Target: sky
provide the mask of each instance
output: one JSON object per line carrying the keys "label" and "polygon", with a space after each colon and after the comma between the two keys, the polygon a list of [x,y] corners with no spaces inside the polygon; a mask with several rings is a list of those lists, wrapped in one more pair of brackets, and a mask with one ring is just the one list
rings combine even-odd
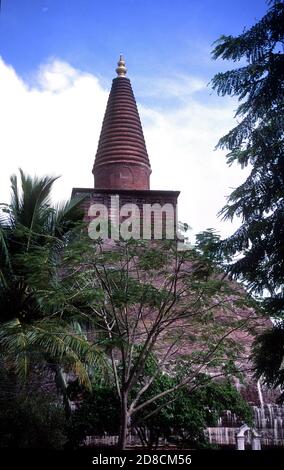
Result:
{"label": "sky", "polygon": [[27,173],[41,175],[45,174],[60,175],[54,187],[54,201],[69,199],[73,187],[93,187],[93,176],[91,172],[106,104],[119,55],[123,52],[138,106],[152,168],[151,189],[180,190],[179,205],[179,219],[191,225],[193,234],[212,226],[223,236],[227,236],[235,230],[240,221],[222,222],[216,214],[223,207],[230,192],[244,180],[248,171],[226,165],[225,151],[214,150],[219,138],[235,125],[234,115],[237,105],[235,98],[217,96],[210,86],[210,81],[215,73],[227,70],[237,65],[211,59],[212,44],[222,35],[237,35],[260,19],[268,8],[265,0],[33,0],[2,0],[0,18],[0,203],[9,201],[10,189],[9,176],[21,168]]}

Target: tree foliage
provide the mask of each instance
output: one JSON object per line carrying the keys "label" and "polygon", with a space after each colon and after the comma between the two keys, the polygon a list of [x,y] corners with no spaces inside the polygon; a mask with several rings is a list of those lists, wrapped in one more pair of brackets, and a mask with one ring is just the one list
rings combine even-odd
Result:
{"label": "tree foliage", "polygon": [[257,376],[258,378],[262,377],[267,385],[274,388],[279,387],[283,390],[279,398],[280,402],[284,403],[284,393],[283,389],[284,379],[284,323],[281,321],[271,329],[266,331],[259,336],[255,342],[254,347],[254,360],[257,370]]}
{"label": "tree foliage", "polygon": [[[254,333],[257,317],[248,314],[248,309],[255,303],[236,285],[231,283],[218,268],[219,261],[209,255],[210,250],[203,249],[213,234],[200,238],[198,247],[179,251],[174,241],[149,242],[138,240],[120,241],[110,246],[99,239],[90,252],[81,254],[82,275],[85,276],[85,287],[96,293],[96,298],[90,301],[89,306],[93,313],[93,322],[99,331],[92,337],[96,346],[104,346],[110,358],[112,374],[120,404],[120,447],[125,446],[130,423],[149,406],[158,406],[157,402],[182,388],[186,388],[191,392],[200,386],[198,376],[206,371],[212,371],[212,377],[238,374],[238,365],[244,355],[242,344],[238,339],[238,331],[243,330],[250,334]],[[186,364],[186,375],[180,376],[163,392],[152,393],[157,373],[147,366],[152,353],[157,354],[159,367],[171,374],[175,368]],[[147,398],[148,391],[152,396]],[[244,361],[242,367],[247,367]]]}
{"label": "tree foliage", "polygon": [[223,250],[231,254],[242,253],[241,257],[229,267],[232,275],[246,281],[251,288],[260,293],[266,288],[275,299],[281,299],[283,294],[284,264],[283,232],[284,222],[284,141],[284,63],[283,46],[284,24],[284,1],[276,1],[263,18],[251,28],[236,37],[224,36],[219,39],[213,53],[213,57],[235,61],[246,60],[245,65],[215,76],[212,82],[213,88],[221,95],[237,96],[240,101],[236,114],[239,122],[228,134],[221,138],[218,145],[229,150],[227,157],[229,164],[237,163],[243,166],[248,166],[251,170],[245,182],[232,192],[226,205],[221,212],[224,217],[230,219],[239,215],[242,219],[242,225],[234,234],[222,243]]}
{"label": "tree foliage", "polygon": [[60,376],[60,371],[56,365],[60,364],[66,367],[73,367],[83,381],[88,382],[88,374],[85,367],[85,362],[99,356],[90,346],[81,328],[83,309],[85,299],[80,288],[80,273],[77,266],[72,268],[65,266],[64,249],[70,249],[76,236],[80,238],[82,213],[80,209],[80,200],[74,200],[53,208],[50,199],[52,186],[56,178],[44,177],[40,178],[27,176],[20,170],[21,190],[16,175],[11,176],[12,195],[10,205],[3,204],[0,225],[0,356],[2,366],[12,367],[20,378],[27,379],[29,366],[49,365]]}
{"label": "tree foliage", "polygon": [[[187,446],[200,447],[208,446],[205,433],[206,427],[217,425],[218,419],[224,411],[229,410],[242,422],[250,423],[252,418],[250,408],[230,382],[226,380],[219,382],[213,382],[205,375],[200,377],[200,387],[191,393],[186,387],[159,399],[157,403],[153,403],[136,414],[131,423],[131,432],[138,435],[143,446],[150,450],[157,447],[161,439],[178,446]],[[82,445],[86,436],[116,435],[119,431],[120,408],[118,397],[113,384],[93,384],[92,392],[86,392],[83,400],[81,391],[74,382],[69,387],[69,393],[74,396],[74,390],[81,397],[81,401],[69,424],[69,445],[76,446]],[[161,370],[157,371],[158,361],[152,355],[145,365],[145,370],[150,369],[158,373],[150,389],[145,393],[145,398],[150,399],[153,395],[158,395],[178,384],[181,370],[177,373],[166,374]],[[143,381],[143,373],[139,381]],[[135,390],[131,395],[135,395]]]}
{"label": "tree foliage", "polygon": [[[231,276],[245,282],[255,295],[264,296],[263,304],[268,314],[283,320],[284,310],[284,132],[284,0],[269,2],[269,8],[264,17],[253,26],[238,36],[222,36],[216,43],[212,57],[243,63],[240,67],[215,75],[212,81],[213,87],[219,95],[237,96],[240,102],[236,112],[237,124],[229,133],[220,139],[218,146],[228,150],[227,158],[230,165],[236,163],[249,169],[249,175],[243,183],[233,191],[221,213],[225,219],[231,219],[235,216],[241,217],[241,226],[235,233],[220,244],[221,252],[227,256],[237,256],[228,266]],[[282,371],[275,372],[279,366],[279,354],[283,347],[282,329],[277,327],[261,336],[255,345],[255,361],[259,375],[265,374],[268,383],[275,385],[284,384]],[[277,341],[274,345],[272,337]]]}
{"label": "tree foliage", "polygon": [[[188,376],[188,364],[178,364],[167,373],[160,369],[156,357],[152,356],[148,359],[145,369],[146,373],[156,374],[155,379],[145,394],[144,400],[149,400],[149,405],[142,409],[133,417],[132,426],[138,434],[143,445],[150,449],[157,448],[160,439],[165,439],[170,443],[180,446],[192,446],[196,448],[205,447],[209,445],[207,441],[205,431],[208,426],[216,426],[219,418],[225,411],[230,410],[242,422],[251,423],[252,414],[249,407],[228,379],[223,377],[220,381],[213,381],[206,373],[197,374],[195,378],[196,387],[192,390],[188,387],[178,387],[182,379]],[[177,387],[175,391],[169,394],[163,395],[164,391]],[[162,396],[152,403],[151,397]],[[139,385],[143,384],[144,377],[140,376]]]}
{"label": "tree foliage", "polygon": [[[240,329],[250,334],[254,332],[255,318],[248,316],[246,308],[252,307],[252,300],[236,285],[228,281],[220,269],[220,259],[212,254],[212,245],[218,241],[213,231],[199,236],[197,247],[187,247],[179,252],[176,241],[153,241],[132,240],[107,243],[102,239],[91,243],[87,233],[78,222],[77,213],[65,217],[52,208],[48,199],[53,180],[45,178],[33,180],[21,173],[22,193],[18,192],[16,179],[12,178],[13,198],[1,227],[2,231],[1,286],[0,352],[4,367],[13,365],[13,371],[26,379],[30,364],[38,368],[45,363],[55,372],[57,381],[61,386],[64,398],[67,404],[66,385],[62,371],[72,369],[84,384],[90,386],[90,376],[99,368],[114,382],[119,408],[120,447],[124,448],[132,421],[149,407],[159,407],[159,402],[185,388],[191,393],[202,385],[199,379],[205,371],[211,371],[212,377],[238,374],[238,362],[244,353],[236,335]],[[168,382],[168,389],[153,391],[160,369],[166,371],[170,378],[174,373],[175,382]],[[148,363],[153,354],[157,355],[158,367],[152,369]],[[177,373],[180,366],[186,374]]]}

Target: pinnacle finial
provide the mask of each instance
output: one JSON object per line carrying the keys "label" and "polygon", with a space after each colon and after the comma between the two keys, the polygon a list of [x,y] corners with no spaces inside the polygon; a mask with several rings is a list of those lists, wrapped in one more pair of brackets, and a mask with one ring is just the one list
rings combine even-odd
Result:
{"label": "pinnacle finial", "polygon": [[118,68],[117,66],[116,70],[118,77],[123,77],[125,76],[127,72],[127,68],[125,66],[125,61],[121,53],[120,56],[118,63]]}

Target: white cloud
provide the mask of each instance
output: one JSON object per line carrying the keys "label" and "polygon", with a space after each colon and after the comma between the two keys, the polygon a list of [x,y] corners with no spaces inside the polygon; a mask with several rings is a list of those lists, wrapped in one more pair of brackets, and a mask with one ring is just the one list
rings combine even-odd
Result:
{"label": "white cloud", "polygon": [[198,77],[191,76],[187,76],[183,74],[175,74],[171,77],[164,77],[154,80],[148,80],[144,77],[137,77],[136,81],[138,82],[139,91],[139,95],[144,98],[148,98],[150,97],[162,99],[170,99],[175,98],[183,101],[196,92],[206,89],[206,81]]}
{"label": "white cloud", "polygon": [[[55,200],[67,199],[70,195],[72,187],[93,187],[92,167],[109,90],[103,88],[97,77],[73,68],[68,64],[58,60],[53,60],[40,67],[31,84],[25,83],[16,73],[13,68],[4,63],[0,57],[0,115],[1,137],[0,141],[1,171],[0,202],[9,202],[9,176],[20,167],[27,173],[63,175],[55,184],[54,193]],[[232,231],[232,227],[217,220],[216,213],[224,204],[231,187],[236,187],[244,177],[244,172],[236,168],[227,168],[223,151],[212,151],[218,139],[232,126],[233,104],[223,99],[216,106],[216,100],[211,103],[209,93],[206,105],[195,97],[194,92],[204,87],[203,82],[195,77],[183,77],[175,83],[170,79],[163,87],[173,96],[186,97],[179,106],[164,109],[158,108],[154,109],[138,103],[153,171],[151,179],[153,189],[170,189],[181,190],[180,201],[180,219],[190,224],[195,232],[210,227],[215,227],[225,235]],[[153,90],[158,90],[162,83],[157,79],[157,83],[153,82]]]}
{"label": "white cloud", "polygon": [[55,61],[40,68],[36,85],[30,87],[19,78],[11,67],[0,61],[0,100],[1,104],[0,115],[1,137],[0,141],[1,173],[0,201],[7,201],[9,197],[9,176],[20,167],[29,173],[63,175],[55,185],[54,197],[59,200],[69,198],[73,186],[92,187],[93,179],[91,171],[102,120],[105,109],[108,93],[100,85],[96,77],[76,70],[63,62]]}
{"label": "white cloud", "polygon": [[58,92],[63,91],[67,88],[73,87],[80,76],[80,72],[75,69],[68,64],[55,59],[45,64],[40,66],[35,76],[36,84],[44,90],[54,92]]}
{"label": "white cloud", "polygon": [[163,113],[141,107],[141,113],[144,123],[144,132],[152,165],[152,188],[181,190],[179,209],[180,220],[187,222],[192,226],[194,233],[212,226],[220,231],[224,236],[230,234],[237,227],[238,221],[223,223],[216,215],[226,202],[226,198],[234,187],[238,186],[245,177],[246,172],[235,166],[227,167],[224,151],[214,150],[218,139],[228,131],[233,125],[233,108],[231,104],[223,107],[207,106],[199,103],[193,99],[189,99],[186,106],[173,112]]}

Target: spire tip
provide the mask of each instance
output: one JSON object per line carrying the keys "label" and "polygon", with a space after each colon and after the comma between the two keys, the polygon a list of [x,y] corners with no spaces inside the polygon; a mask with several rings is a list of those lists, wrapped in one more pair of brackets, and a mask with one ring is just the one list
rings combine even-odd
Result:
{"label": "spire tip", "polygon": [[125,61],[122,54],[120,54],[120,57],[117,65],[119,66],[116,68],[116,72],[119,78],[120,77],[124,77],[126,75],[127,71],[127,69],[125,65]]}

